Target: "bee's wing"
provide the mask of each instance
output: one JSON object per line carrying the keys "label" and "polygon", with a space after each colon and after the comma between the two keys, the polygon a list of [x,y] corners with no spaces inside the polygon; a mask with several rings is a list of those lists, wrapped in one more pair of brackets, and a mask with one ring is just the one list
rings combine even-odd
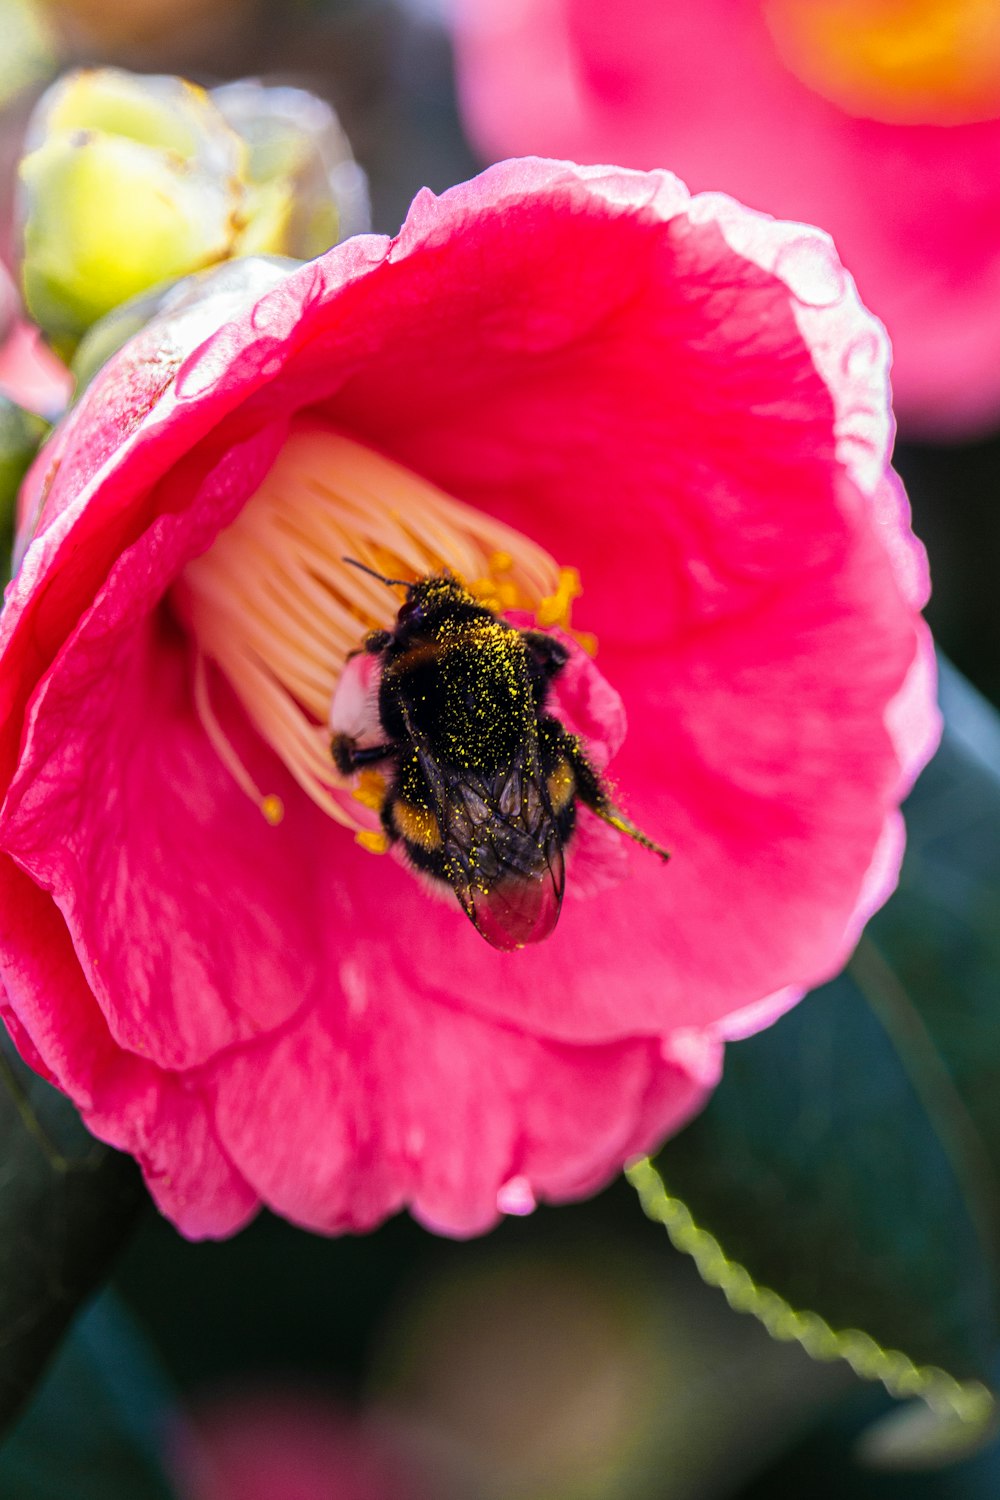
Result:
{"label": "bee's wing", "polygon": [[505,951],[540,941],[551,933],[559,918],[565,883],[563,846],[532,745],[519,752],[515,762],[495,775],[484,776],[445,768],[433,761],[424,768],[433,792],[449,880],[469,918],[490,946]]}
{"label": "bee's wing", "polygon": [[553,827],[538,867],[531,876],[516,874],[502,877],[494,884],[485,887],[474,883],[456,891],[468,915],[484,939],[497,949],[507,951],[541,941],[553,931],[560,913],[565,881],[564,859],[561,843]]}

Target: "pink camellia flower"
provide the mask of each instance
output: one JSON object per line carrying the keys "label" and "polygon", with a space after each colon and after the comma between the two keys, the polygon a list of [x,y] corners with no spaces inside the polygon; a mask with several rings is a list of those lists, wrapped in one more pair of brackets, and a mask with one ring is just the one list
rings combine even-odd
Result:
{"label": "pink camellia flower", "polygon": [[429,1472],[392,1432],[383,1430],[321,1393],[285,1387],[235,1390],[201,1402],[169,1442],[169,1465],[179,1500],[426,1500],[430,1494],[441,1495],[440,1486],[432,1487]]}
{"label": "pink camellia flower", "polygon": [[774,214],[825,226],[856,277],[862,297],[888,327],[894,350],[893,381],[897,413],[911,428],[946,437],[997,424],[1000,415],[1000,19],[996,0],[704,0],[688,6],[646,0],[456,0],[459,76],[465,113],[472,135],[488,158],[531,151],[651,168],[670,163],[694,188],[720,188]]}
{"label": "pink camellia flower", "polygon": [[[530,160],[505,164],[438,197],[421,192],[397,238],[358,236],[291,274],[269,263],[233,263],[166,310],[102,369],[37,461],[23,491],[22,560],[0,623],[0,959],[8,1023],[26,1058],[72,1097],[95,1134],[137,1156],[160,1207],[191,1237],[231,1233],[262,1204],[321,1231],[368,1228],[403,1205],[439,1231],[472,1234],[536,1201],[581,1196],[678,1128],[717,1081],[723,1040],[761,1026],[842,965],[865,919],[893,887],[903,837],[898,803],[935,741],[923,559],[888,459],[887,347],[822,233],[755,215],[722,196],[691,197],[673,177]],[[482,597],[572,644],[550,701],[598,769],[611,765],[616,804],[673,854],[669,866],[580,809],[560,923],[546,940],[509,954],[486,944],[449,891],[438,900],[378,831],[385,765],[346,779],[332,765],[330,715],[361,740],[365,704],[345,665],[371,628],[391,629],[401,598],[344,558],[408,579],[449,568]],[[575,624],[596,638],[596,661],[574,643],[567,606],[580,585]]]}

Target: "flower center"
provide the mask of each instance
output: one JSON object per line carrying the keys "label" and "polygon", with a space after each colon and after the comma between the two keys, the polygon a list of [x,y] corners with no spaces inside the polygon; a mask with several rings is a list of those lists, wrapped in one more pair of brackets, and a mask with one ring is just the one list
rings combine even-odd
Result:
{"label": "flower center", "polygon": [[344,560],[350,558],[392,579],[413,580],[447,569],[493,610],[529,610],[541,625],[568,624],[571,604],[580,587],[575,570],[561,569],[545,551],[515,530],[448,496],[412,472],[353,439],[318,424],[298,424],[262,484],[206,553],[188,564],[175,588],[175,602],[195,641],[194,702],[206,734],[233,777],[271,824],[281,821],[282,802],[256,785],[220,724],[212,704],[207,663],[214,662],[228,680],[254,726],[314,802],[333,819],[355,830],[367,848],[383,846],[369,811],[379,800],[371,773],[349,781],[338,774],[331,756],[330,708],[348,658],[357,653],[368,631],[392,629],[401,602],[397,591]]}
{"label": "flower center", "polygon": [[990,118],[1000,112],[1000,7],[995,0],[764,0],[764,16],[785,62],[804,83],[850,113],[898,124],[957,124]]}

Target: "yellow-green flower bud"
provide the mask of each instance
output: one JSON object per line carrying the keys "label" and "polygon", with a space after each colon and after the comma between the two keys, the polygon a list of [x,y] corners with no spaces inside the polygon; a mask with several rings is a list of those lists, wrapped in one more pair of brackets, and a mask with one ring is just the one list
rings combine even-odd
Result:
{"label": "yellow-green flower bud", "polygon": [[173,77],[138,77],[113,69],[75,71],[46,92],[29,126],[28,151],[21,166],[24,237],[23,286],[28,310],[42,328],[64,344],[71,344],[104,313],[147,288],[232,256],[243,230],[245,145],[202,90]]}
{"label": "yellow-green flower bud", "polygon": [[244,224],[238,254],[276,254],[309,260],[338,241],[370,228],[366,177],[352,156],[350,146],[333,110],[323,100],[294,87],[267,87],[249,78],[215,89],[210,98],[248,146]]}

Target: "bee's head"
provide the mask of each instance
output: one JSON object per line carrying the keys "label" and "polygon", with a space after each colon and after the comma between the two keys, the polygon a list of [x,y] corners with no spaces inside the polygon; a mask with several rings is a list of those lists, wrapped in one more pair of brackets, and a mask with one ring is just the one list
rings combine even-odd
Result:
{"label": "bee's head", "polygon": [[450,572],[445,572],[417,580],[407,585],[407,597],[398,614],[397,620],[399,625],[418,625],[432,617],[453,610],[456,605],[472,602],[467,590]]}
{"label": "bee's head", "polygon": [[356,559],[344,557],[343,561],[390,587],[405,587],[406,598],[397,615],[397,625],[419,625],[434,616],[450,612],[460,605],[475,605],[475,599],[449,570],[412,581],[390,578]]}

